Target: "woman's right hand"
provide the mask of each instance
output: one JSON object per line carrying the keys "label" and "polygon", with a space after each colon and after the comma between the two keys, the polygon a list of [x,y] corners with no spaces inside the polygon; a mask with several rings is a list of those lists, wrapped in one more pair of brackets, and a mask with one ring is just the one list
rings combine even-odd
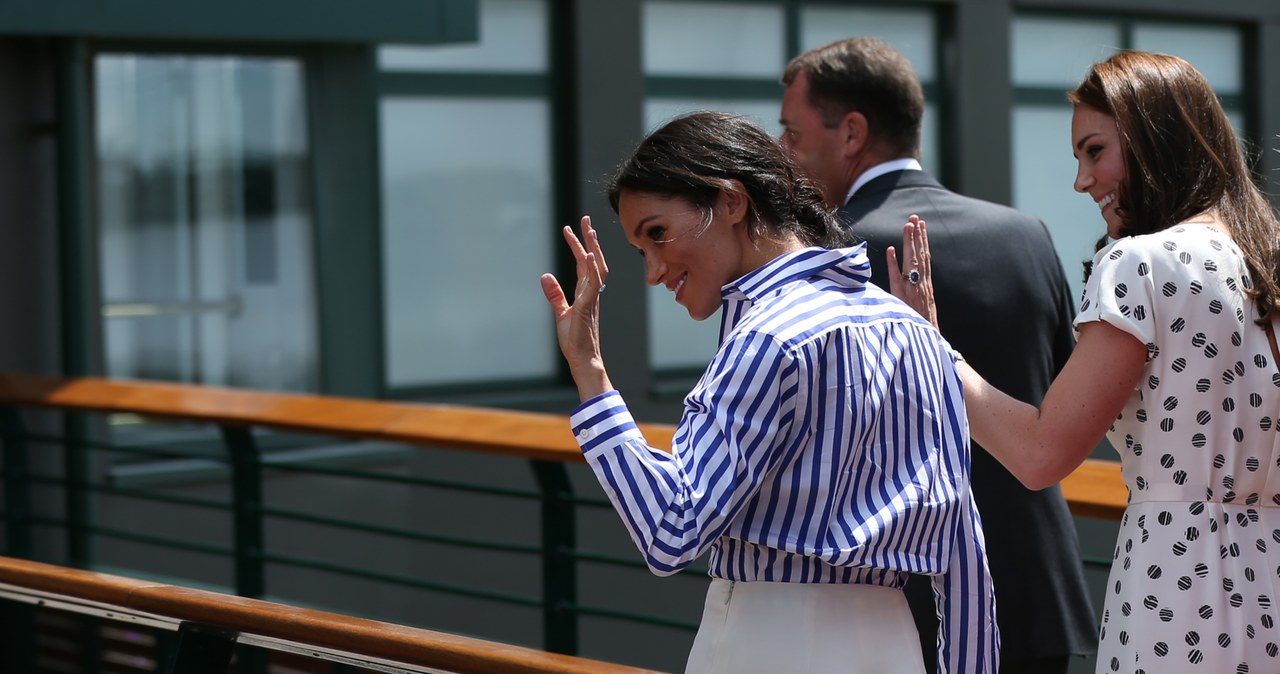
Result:
{"label": "woman's right hand", "polygon": [[569,304],[567,296],[557,279],[551,274],[544,274],[539,281],[554,314],[558,342],[583,401],[612,389],[601,358],[599,332],[599,298],[605,286],[608,270],[596,231],[592,228],[589,216],[583,216],[580,222],[581,240],[573,233],[571,226],[564,227],[563,234],[575,258],[577,281],[574,288],[573,305]]}
{"label": "woman's right hand", "polygon": [[889,271],[889,289],[892,294],[906,303],[937,327],[938,323],[931,273],[931,258],[925,221],[913,214],[909,218],[903,229],[903,260],[911,264],[904,270],[899,264],[895,248],[890,246],[886,252],[887,267]]}

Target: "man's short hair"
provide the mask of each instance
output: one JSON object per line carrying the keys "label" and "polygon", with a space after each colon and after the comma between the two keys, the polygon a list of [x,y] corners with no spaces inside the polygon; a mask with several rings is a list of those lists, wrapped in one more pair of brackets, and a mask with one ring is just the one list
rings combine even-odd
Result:
{"label": "man's short hair", "polygon": [[834,128],[847,113],[857,111],[867,118],[872,140],[899,154],[918,157],[924,100],[921,84],[909,61],[889,44],[876,38],[860,37],[840,40],[802,53],[789,61],[780,81],[788,87],[801,72],[805,73],[808,85],[808,103],[818,110],[826,127]]}

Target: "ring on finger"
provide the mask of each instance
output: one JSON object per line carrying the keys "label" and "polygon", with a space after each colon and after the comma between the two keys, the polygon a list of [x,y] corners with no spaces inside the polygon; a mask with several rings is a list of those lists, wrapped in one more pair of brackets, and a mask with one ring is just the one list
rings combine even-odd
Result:
{"label": "ring on finger", "polygon": [[921,281],[922,278],[919,270],[913,267],[901,276],[912,285],[918,285]]}

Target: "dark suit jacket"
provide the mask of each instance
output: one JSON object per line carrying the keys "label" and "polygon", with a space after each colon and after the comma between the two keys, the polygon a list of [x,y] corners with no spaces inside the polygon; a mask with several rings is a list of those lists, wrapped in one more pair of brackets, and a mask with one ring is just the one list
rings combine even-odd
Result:
{"label": "dark suit jacket", "polygon": [[[872,266],[872,281],[888,289],[885,250],[890,245],[901,251],[902,228],[908,216],[915,213],[926,221],[931,249],[933,275],[941,333],[969,364],[997,388],[1022,401],[1038,404],[1075,344],[1071,324],[1075,309],[1066,279],[1044,223],[1013,209],[950,192],[926,172],[909,170],[881,175],[860,188],[838,214],[849,229],[847,244],[866,239]],[[1095,617],[1086,590],[1074,524],[1058,486],[1038,492],[1028,490],[974,442],[972,454],[972,488],[982,519],[996,596],[1003,657],[1007,660],[1094,653],[1097,642]],[[928,661],[934,651],[937,621],[926,578],[908,582],[908,592]]]}

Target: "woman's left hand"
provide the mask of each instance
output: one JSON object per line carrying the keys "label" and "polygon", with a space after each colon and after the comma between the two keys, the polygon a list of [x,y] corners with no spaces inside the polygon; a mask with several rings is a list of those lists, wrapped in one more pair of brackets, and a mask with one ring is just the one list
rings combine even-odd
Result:
{"label": "woman's left hand", "polygon": [[572,306],[558,281],[552,274],[544,274],[539,281],[555,316],[557,339],[583,401],[612,389],[601,358],[599,330],[599,298],[605,287],[608,270],[596,231],[592,228],[589,216],[583,216],[580,222],[581,241],[574,233],[570,226],[564,227],[563,234],[575,258],[577,279]]}
{"label": "woman's left hand", "polygon": [[931,273],[931,258],[925,221],[912,214],[903,229],[903,260],[910,263],[905,270],[900,267],[895,248],[890,246],[885,253],[889,272],[889,289],[892,294],[906,303],[937,327],[938,323]]}

